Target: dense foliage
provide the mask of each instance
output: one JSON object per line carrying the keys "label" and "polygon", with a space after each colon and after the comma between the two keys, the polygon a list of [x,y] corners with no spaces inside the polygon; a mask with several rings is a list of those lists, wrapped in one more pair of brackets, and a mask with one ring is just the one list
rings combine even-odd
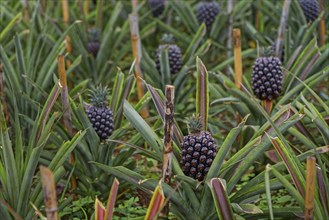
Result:
{"label": "dense foliage", "polygon": [[[1,0],[0,8],[0,219],[44,219],[50,212],[45,201],[39,166],[46,166],[53,172],[58,204],[58,216],[62,219],[100,219],[98,211],[99,200],[106,205],[108,197],[114,206],[113,219],[138,219],[158,215],[172,219],[294,219],[309,215],[320,220],[329,216],[329,58],[329,7],[323,0],[279,0],[232,1],[228,0],[201,1],[195,0],[96,0],[55,1],[41,0],[21,1]],[[202,120],[202,129],[189,135],[185,119],[196,113]],[[166,102],[168,85],[174,85],[173,118],[167,118]],[[172,133],[172,153],[168,155],[165,134]],[[163,43],[163,34],[173,35],[174,43]],[[242,66],[242,83],[236,83],[238,65]],[[272,47],[271,56],[262,56],[262,48]],[[240,29],[240,39],[233,38],[232,29]],[[313,174],[316,186],[308,187]],[[242,61],[237,58],[240,44]],[[108,87],[108,91],[101,91],[99,85]],[[154,209],[158,200],[160,210]],[[312,201],[306,198],[314,193]],[[172,127],[166,130],[170,121]],[[314,159],[316,166],[310,166]]]}

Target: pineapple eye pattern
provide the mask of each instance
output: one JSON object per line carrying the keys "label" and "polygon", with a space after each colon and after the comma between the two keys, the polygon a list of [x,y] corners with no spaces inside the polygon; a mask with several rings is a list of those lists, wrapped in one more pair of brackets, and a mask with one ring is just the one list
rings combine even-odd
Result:
{"label": "pineapple eye pattern", "polygon": [[165,0],[148,0],[148,3],[150,8],[152,12],[153,17],[157,17],[161,16],[165,8]]}
{"label": "pineapple eye pattern", "polygon": [[161,51],[167,48],[168,46],[168,55],[170,71],[171,74],[175,74],[179,72],[181,70],[182,66],[182,56],[180,48],[175,44],[163,44],[165,45],[160,45],[157,50],[156,55],[155,61],[156,63],[156,67],[159,73],[161,72],[160,59],[159,60],[161,52]]}
{"label": "pineapple eye pattern", "polygon": [[90,91],[89,95],[90,105],[85,107],[85,111],[91,123],[93,128],[101,140],[104,140],[108,138],[112,133],[114,129],[113,118],[113,114],[112,110],[108,107],[107,99],[108,91],[107,87],[103,87],[99,86]]}
{"label": "pineapple eye pattern", "polygon": [[210,30],[212,25],[215,20],[217,15],[218,15],[220,10],[219,5],[217,2],[213,1],[211,2],[200,2],[198,6],[197,7],[197,17],[199,24],[205,23],[207,30]]}
{"label": "pineapple eye pattern", "polygon": [[319,4],[317,0],[299,0],[299,3],[304,14],[306,18],[307,22],[312,22],[318,18],[319,14]]}
{"label": "pineapple eye pattern", "polygon": [[213,138],[209,132],[205,131],[200,131],[202,132],[192,133],[184,137],[182,145],[182,158],[180,163],[183,168],[184,174],[200,181],[202,181],[208,172],[211,165],[216,155],[216,146]]}
{"label": "pineapple eye pattern", "polygon": [[282,88],[282,69],[280,60],[276,57],[260,57],[256,59],[256,60],[253,66],[252,79],[251,83],[253,92],[255,96],[259,99],[264,100],[271,100],[275,99],[280,96]]}

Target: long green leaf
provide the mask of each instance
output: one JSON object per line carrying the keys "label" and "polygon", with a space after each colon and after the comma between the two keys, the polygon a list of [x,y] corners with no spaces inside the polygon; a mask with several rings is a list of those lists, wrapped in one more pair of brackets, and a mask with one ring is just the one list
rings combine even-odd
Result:
{"label": "long green leaf", "polygon": [[[244,172],[248,169],[252,163],[254,163],[257,158],[267,150],[271,145],[269,140],[264,139],[255,146],[251,145],[249,145],[249,147],[253,147],[252,151],[242,160],[238,167],[234,172],[233,176],[231,178],[228,182],[227,190],[230,192],[242,176]],[[290,117],[287,121],[283,122],[278,128],[280,133],[284,132],[300,120],[301,120],[302,116],[298,115],[295,115]],[[228,163],[229,161],[227,162],[227,166],[230,165],[235,162],[236,164],[236,161],[232,160],[232,162]],[[271,131],[272,135],[273,135],[278,132]],[[254,141],[253,139],[251,142]]]}
{"label": "long green leaf", "polygon": [[1,32],[0,35],[0,41],[1,43],[3,39],[7,34],[10,30],[11,29],[12,29],[18,20],[22,18],[22,13],[17,13],[17,14],[8,24]]}
{"label": "long green leaf", "polygon": [[5,119],[3,112],[3,107],[1,103],[0,108],[0,121],[1,119],[0,126],[0,137],[2,149],[2,156],[1,160],[2,160],[4,164],[3,166],[5,174],[6,179],[2,179],[3,185],[4,189],[7,194],[8,203],[15,209],[17,208],[18,200],[18,196],[17,189],[19,189],[20,182],[19,184],[18,170],[15,162],[14,151],[13,152],[14,147],[12,143],[10,140],[9,131],[6,124]]}
{"label": "long green leaf", "polygon": [[274,147],[279,154],[281,158],[284,162],[287,167],[288,170],[300,194],[304,197],[305,193],[305,180],[304,176],[296,163],[297,160],[299,162],[295,155],[288,149],[283,144],[280,139],[276,137],[277,138],[271,137],[269,136],[270,139]]}
{"label": "long green leaf", "polygon": [[141,133],[144,138],[152,148],[157,154],[159,156],[161,156],[162,152],[163,144],[159,137],[158,137],[150,127],[144,120],[126,100],[124,102],[124,114],[130,123],[134,126],[137,131]]}
{"label": "long green leaf", "polygon": [[274,168],[271,166],[269,166],[269,170],[270,168],[275,177],[276,176],[283,185],[296,200],[299,203],[301,210],[304,210],[304,207],[305,205],[303,197],[301,195],[287,179],[279,172]]}
{"label": "long green leaf", "polygon": [[274,218],[273,213],[272,203],[270,187],[271,187],[270,185],[269,170],[270,170],[269,165],[266,166],[265,175],[265,180],[266,192],[267,204],[268,202],[269,216],[271,220],[275,219]]}
{"label": "long green leaf", "polygon": [[231,148],[237,137],[240,133],[246,122],[248,118],[248,116],[247,115],[237,127],[232,129],[225,139],[224,143],[222,145],[219,149],[214,160],[213,161],[212,166],[211,166],[207,175],[206,180],[208,180],[212,178],[218,177],[219,173],[220,175],[220,170],[225,158],[227,154]]}
{"label": "long green leaf", "polygon": [[35,173],[39,162],[41,153],[44,149],[44,145],[45,146],[50,135],[49,135],[54,124],[57,120],[58,120],[59,116],[58,114],[53,114],[51,118],[49,120],[43,131],[43,133],[41,136],[41,140],[39,145],[34,148],[33,149],[31,155],[27,155],[30,157],[26,158],[27,164],[22,171],[24,174],[22,179],[21,188],[19,195],[18,211],[19,210],[25,210],[21,213],[26,213],[29,209],[29,196],[31,192],[32,182],[33,184],[33,178],[31,178]]}
{"label": "long green leaf", "polygon": [[193,55],[198,48],[199,48],[199,44],[201,43],[203,38],[206,33],[206,27],[204,23],[199,27],[199,28],[195,35],[194,36],[192,40],[184,54],[182,59],[183,61],[183,63],[187,63],[188,61],[189,60],[194,58]]}

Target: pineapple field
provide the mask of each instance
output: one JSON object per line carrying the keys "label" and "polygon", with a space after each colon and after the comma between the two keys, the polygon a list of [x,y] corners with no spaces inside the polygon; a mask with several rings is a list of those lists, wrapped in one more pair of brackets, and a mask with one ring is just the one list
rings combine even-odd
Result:
{"label": "pineapple field", "polygon": [[229,220],[290,219],[329,220],[329,2],[325,0],[0,0],[0,220],[35,220],[39,219],[58,220],[148,219]]}

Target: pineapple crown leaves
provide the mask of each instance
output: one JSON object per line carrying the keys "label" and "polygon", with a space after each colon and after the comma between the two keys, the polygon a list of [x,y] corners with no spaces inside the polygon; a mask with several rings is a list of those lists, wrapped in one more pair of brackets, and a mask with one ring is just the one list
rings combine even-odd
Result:
{"label": "pineapple crown leaves", "polygon": [[172,34],[163,34],[162,38],[161,39],[161,43],[164,44],[172,44],[176,41],[175,40]]}
{"label": "pineapple crown leaves", "polygon": [[186,121],[189,133],[198,133],[202,130],[203,126],[203,122],[201,117],[199,116],[201,115],[192,115],[191,117],[187,118],[186,117]]}
{"label": "pineapple crown leaves", "polygon": [[91,104],[96,106],[99,107],[106,106],[108,104],[107,100],[108,92],[109,94],[109,89],[105,86],[98,85],[97,87],[93,87],[89,92],[89,99]]}
{"label": "pineapple crown leaves", "polygon": [[269,46],[265,48],[260,48],[259,51],[259,55],[262,57],[266,57],[275,56],[275,48],[274,51],[272,46]]}
{"label": "pineapple crown leaves", "polygon": [[90,41],[99,41],[100,39],[100,32],[101,32],[99,28],[91,28],[88,30],[88,34]]}

